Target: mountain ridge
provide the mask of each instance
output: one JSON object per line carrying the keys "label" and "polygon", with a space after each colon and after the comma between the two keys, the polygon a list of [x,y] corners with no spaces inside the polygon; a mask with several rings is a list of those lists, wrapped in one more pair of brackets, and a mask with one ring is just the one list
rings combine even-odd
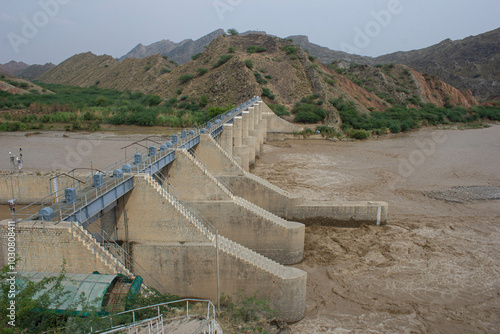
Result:
{"label": "mountain ridge", "polygon": [[382,111],[396,104],[410,106],[417,104],[433,103],[437,106],[458,105],[468,108],[478,104],[472,94],[464,93],[434,77],[426,77],[403,65],[384,68],[368,68],[358,73],[345,73],[337,68],[323,64],[290,41],[262,34],[250,34],[246,36],[218,36],[199,57],[179,67],[158,54],[144,59],[128,58],[121,62],[110,56],[97,56],[91,53],[75,55],[38,78],[42,82],[81,86],[97,85],[103,88],[137,91],[149,94],[155,94],[166,100],[174,99],[187,102],[196,102],[204,96],[209,106],[220,106],[242,101],[257,95],[262,96],[266,102],[282,104],[291,109],[298,103],[313,96],[316,103],[330,113],[326,123],[335,126],[340,122],[337,110],[331,101],[339,98],[352,103],[364,114],[376,109]]}

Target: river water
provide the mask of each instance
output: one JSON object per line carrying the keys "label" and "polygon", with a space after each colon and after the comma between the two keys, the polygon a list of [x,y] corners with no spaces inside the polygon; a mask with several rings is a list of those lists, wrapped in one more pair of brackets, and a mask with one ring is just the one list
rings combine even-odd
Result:
{"label": "river water", "polygon": [[[382,227],[366,226],[356,229],[315,226],[306,226],[305,258],[297,267],[308,272],[306,318],[292,326],[294,333],[497,333],[500,327],[500,200],[488,200],[500,190],[500,125],[495,125],[489,128],[477,130],[426,130],[398,136],[389,136],[361,142],[332,142],[320,140],[269,142],[257,163],[254,173],[287,190],[315,200],[378,200],[389,202],[388,224]],[[455,201],[456,193],[460,194],[460,202]],[[435,193],[449,195],[437,197]]]}
{"label": "river water", "polygon": [[[308,272],[306,318],[291,327],[295,333],[496,333],[500,327],[500,201],[467,199],[467,187],[500,187],[500,124],[477,130],[427,130],[358,142],[332,142],[324,140],[288,140],[268,143],[256,165],[254,173],[287,190],[315,200],[375,200],[389,202],[388,224],[382,227],[366,226],[357,229],[311,226],[306,227],[305,258],[297,267]],[[79,167],[101,168],[123,157],[125,153],[123,147],[145,136],[132,132],[125,135],[110,133],[87,134],[47,132],[32,136],[17,133],[0,135],[0,170],[10,170],[9,152],[16,154],[22,146],[25,171],[48,171],[56,169],[63,171]],[[460,203],[431,195],[461,191],[465,200]],[[11,217],[7,206],[0,206],[0,216]],[[135,153],[131,146],[126,154]]]}

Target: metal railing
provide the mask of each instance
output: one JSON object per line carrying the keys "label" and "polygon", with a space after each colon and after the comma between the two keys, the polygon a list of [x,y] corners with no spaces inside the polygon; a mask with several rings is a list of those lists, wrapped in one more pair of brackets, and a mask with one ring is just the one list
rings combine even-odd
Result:
{"label": "metal railing", "polygon": [[[210,134],[225,123],[229,121],[240,112],[244,110],[258,101],[260,101],[260,97],[255,97],[224,113],[217,116],[208,122],[194,129],[185,129],[186,133],[185,137],[181,138],[182,131],[178,132],[178,143],[166,151],[160,151],[154,157],[149,157],[149,148],[136,149],[135,153],[127,156],[101,169],[107,174],[111,174],[116,169],[121,169],[124,165],[129,164],[132,166],[132,174],[140,173],[149,168],[152,164],[173,151],[176,148],[182,148],[185,144],[194,139],[205,129]],[[119,183],[116,178],[106,177],[101,187],[92,189],[93,179],[93,172],[80,178],[89,186],[83,188],[84,193],[78,192],[78,196],[75,202],[65,204],[55,210],[56,217],[62,220],[66,219],[79,208],[88,204],[89,200],[94,199],[118,185]],[[58,190],[43,198],[35,202],[21,208],[15,213],[15,221],[21,221],[32,220],[38,218],[38,214],[41,209],[50,206],[60,202],[64,203],[65,197],[64,191]],[[139,164],[134,164],[134,155],[138,153],[148,158]],[[130,178],[125,177],[124,182]],[[189,130],[193,131],[189,135]],[[87,190],[84,188],[92,188]]]}
{"label": "metal railing", "polygon": [[[90,332],[103,334],[106,333],[117,333],[111,330],[123,330],[130,326],[135,326],[139,321],[141,322],[151,319],[152,312],[156,313],[156,317],[164,316],[164,320],[173,320],[177,319],[188,318],[194,315],[198,315],[205,316],[208,322],[208,333],[214,333],[215,325],[215,306],[210,300],[192,299],[183,299],[179,300],[152,305],[126,311],[104,317],[102,319],[109,319],[110,323],[110,327],[104,330],[98,330]],[[180,311],[181,314],[184,310],[180,307],[169,307],[172,305],[181,304],[185,302],[185,314],[181,315],[177,315],[171,311]],[[203,313],[192,305],[194,304],[206,304],[206,313],[203,307]],[[131,322],[127,324],[128,323],[123,321],[131,318]],[[168,317],[173,313],[174,317]],[[190,311],[190,301],[192,306]],[[116,324],[113,323],[114,318]]]}
{"label": "metal railing", "polygon": [[[138,334],[140,328],[142,333],[143,333],[142,329],[147,325],[148,334],[164,334],[164,322],[163,315],[161,314],[158,316],[154,317],[140,321],[130,325],[124,326],[119,327],[105,332],[101,332],[102,334],[123,333],[126,331],[127,334],[134,334],[132,333]],[[156,324],[156,329],[155,327]]]}
{"label": "metal railing", "polygon": [[[162,293],[168,293],[170,292],[166,289],[151,275],[122,247],[116,242],[114,238],[109,235],[106,231],[102,230],[101,229],[101,233],[96,232],[102,240],[103,246],[109,252],[128,270],[136,276],[140,276],[144,279],[144,284],[150,289],[154,289]],[[117,252],[119,254],[113,254],[113,252]]]}

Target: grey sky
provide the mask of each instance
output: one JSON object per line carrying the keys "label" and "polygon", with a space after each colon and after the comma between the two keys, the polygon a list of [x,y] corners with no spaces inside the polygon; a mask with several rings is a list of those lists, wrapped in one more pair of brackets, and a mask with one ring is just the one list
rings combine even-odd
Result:
{"label": "grey sky", "polygon": [[166,38],[176,42],[189,38],[196,39],[218,28],[235,28],[241,32],[248,30],[263,30],[281,37],[300,34],[310,36],[310,41],[337,50],[350,49],[358,54],[376,56],[396,51],[403,51],[426,47],[448,38],[459,39],[499,28],[500,0],[258,0],[198,0],[186,1],[132,0],[1,0],[0,19],[0,64],[12,60],[23,61],[29,64],[52,62],[56,64],[75,54],[90,51],[96,54],[108,54],[118,58],[140,43],[149,44]]}

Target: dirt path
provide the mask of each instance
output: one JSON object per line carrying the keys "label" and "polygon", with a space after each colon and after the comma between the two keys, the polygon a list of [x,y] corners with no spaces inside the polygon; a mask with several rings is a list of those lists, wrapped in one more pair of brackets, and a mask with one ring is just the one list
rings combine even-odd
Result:
{"label": "dirt path", "polygon": [[[487,129],[462,131],[456,130],[436,131],[430,130],[362,142],[290,141],[269,143],[253,172],[279,186],[312,199],[381,200],[389,202],[389,225],[380,228],[369,226],[358,229],[334,228],[315,226],[306,228],[305,260],[296,267],[308,271],[307,310],[306,318],[292,327],[295,333],[496,333],[500,327],[500,200],[478,200],[478,198],[496,198],[500,185],[500,126],[496,125]],[[461,201],[450,201],[458,192]],[[439,200],[434,194],[444,195]]]}

